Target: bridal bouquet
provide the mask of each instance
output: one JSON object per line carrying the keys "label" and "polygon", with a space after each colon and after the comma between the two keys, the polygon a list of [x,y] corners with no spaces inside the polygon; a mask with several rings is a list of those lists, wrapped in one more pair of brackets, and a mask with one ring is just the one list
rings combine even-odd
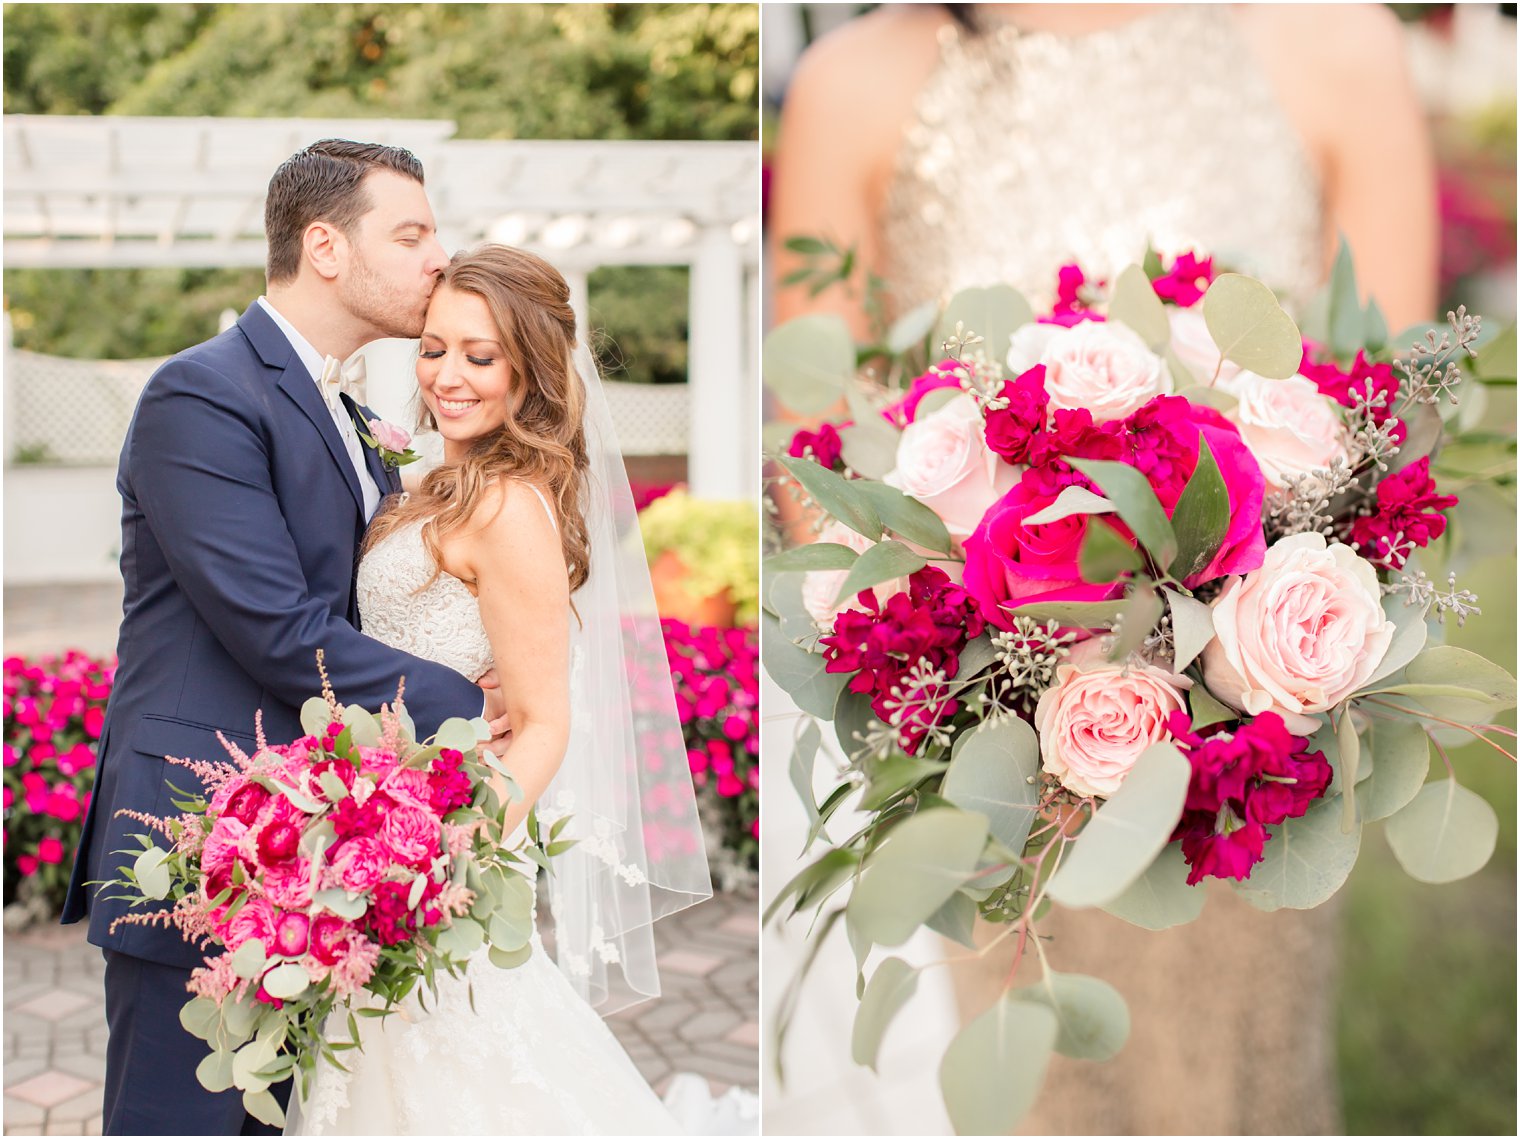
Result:
{"label": "bridal bouquet", "polygon": [[[1493,852],[1498,821],[1488,802],[1456,782],[1444,746],[1474,735],[1509,756],[1491,719],[1515,703],[1515,681],[1498,665],[1433,637],[1441,619],[1479,614],[1475,595],[1418,569],[1419,552],[1442,536],[1457,498],[1437,486],[1431,458],[1482,416],[1485,377],[1514,381],[1514,330],[1480,347],[1481,321],[1459,310],[1396,356],[1375,303],[1362,307],[1344,249],[1307,339],[1264,285],[1186,254],[1167,266],[1152,254],[1105,285],[1063,268],[1054,311],[1040,319],[1012,288],[975,288],[903,318],[882,341],[858,351],[837,318],[810,315],[775,329],[764,348],[767,382],[795,410],[816,413],[846,398],[852,419],[796,433],[780,459],[784,484],[819,521],[817,539],[769,558],[763,663],[802,711],[791,776],[825,850],[775,896],[768,915],[811,911],[817,940],[843,920],[860,971],[853,1057],[873,1065],[885,1029],[914,993],[919,970],[890,955],[865,976],[871,948],[899,946],[925,925],[972,948],[975,918],[1039,959],[1043,981],[1010,990],[952,1041],[941,1068],[942,1092],[959,1133],[1007,1133],[1035,1099],[1051,1052],[1102,1061],[1123,1047],[1130,1023],[1123,997],[1102,979],[1056,971],[1038,932],[1047,907],[1098,908],[1150,930],[1192,921],[1204,906],[1203,878],[1221,878],[1261,910],[1318,907],[1342,886],[1357,859],[1364,825],[1379,820],[1401,866],[1421,882],[1447,882],[1476,872]],[[845,757],[832,793],[814,801],[815,764],[827,730]],[[850,802],[867,821],[842,842],[825,838],[828,820]],[[887,400],[854,381],[858,364],[885,369]],[[1446,775],[1427,783],[1433,748]],[[1498,441],[1512,471],[1513,435]]]}
{"label": "bridal bouquet", "polygon": [[[123,811],[171,841],[167,848],[140,834],[141,849],[119,883],[135,903],[172,901],[172,908],[126,915],[119,923],[175,926],[188,938],[217,947],[193,973],[180,1023],[211,1048],[196,1073],[208,1091],[240,1088],[248,1112],[276,1127],[284,1116],[269,1087],[299,1070],[305,1085],[320,1055],[341,1068],[336,1052],[361,1046],[358,1018],[389,1014],[421,981],[433,989],[437,969],[454,973],[485,944],[491,963],[509,969],[529,959],[535,896],[531,880],[518,869],[524,856],[542,865],[569,844],[555,840],[569,817],[557,822],[543,845],[530,815],[530,844],[514,854],[503,845],[506,808],[489,780],[494,770],[513,799],[518,793],[504,767],[475,741],[484,723],[451,718],[425,746],[399,701],[376,716],[359,707],[338,705],[324,677],[324,696],[308,699],[300,716],[306,735],[287,745],[268,745],[261,730],[252,756],[223,739],[232,762],[165,757],[200,778],[206,794],[180,795],[178,816],[162,818]],[[346,1011],[350,1040],[333,1042],[323,1035],[323,1022],[340,1008]]]}

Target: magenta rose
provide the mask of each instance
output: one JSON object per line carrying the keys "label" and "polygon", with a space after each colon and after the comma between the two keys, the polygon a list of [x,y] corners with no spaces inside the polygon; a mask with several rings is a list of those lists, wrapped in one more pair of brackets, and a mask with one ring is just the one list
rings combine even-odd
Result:
{"label": "magenta rose", "polygon": [[331,913],[322,913],[312,920],[309,931],[310,952],[321,963],[328,966],[336,964],[345,951],[345,943],[354,928],[351,924]]}
{"label": "magenta rose", "polygon": [[398,806],[387,814],[379,833],[379,838],[393,853],[397,860],[414,866],[428,863],[439,853],[440,821],[430,810],[412,807]]}
{"label": "magenta rose", "polygon": [[393,861],[389,848],[377,838],[356,837],[340,844],[331,856],[331,869],[346,889],[352,892],[367,892],[373,890],[383,879]]}
{"label": "magenta rose", "polygon": [[296,856],[299,848],[300,830],[291,822],[275,820],[270,822],[260,830],[257,840],[257,849],[260,862],[265,866],[287,862]]}
{"label": "magenta rose", "polygon": [[[1118,595],[1123,587],[1116,583],[1089,583],[1082,580],[1078,567],[1079,553],[1089,524],[1107,524],[1079,514],[1045,524],[1026,524],[1025,520],[1054,503],[1063,486],[1082,481],[1076,477],[1053,481],[1043,472],[1029,471],[1017,485],[989,508],[978,528],[965,540],[964,588],[976,602],[987,621],[1004,630],[1012,627],[1010,609],[1025,602],[1104,600]],[[1062,480],[1061,488],[1051,485]]]}
{"label": "magenta rose", "polygon": [[275,921],[273,943],[271,953],[287,957],[301,957],[307,952],[311,921],[305,913],[281,913]]}
{"label": "magenta rose", "polygon": [[303,910],[311,904],[313,893],[313,884],[311,878],[311,862],[306,859],[299,859],[281,866],[270,867],[266,870],[264,878],[265,892],[272,904],[282,909]]}
{"label": "magenta rose", "polygon": [[948,359],[930,367],[928,371],[912,380],[906,393],[902,398],[883,409],[884,416],[895,425],[901,427],[915,422],[919,405],[930,392],[942,389],[960,389],[961,383],[957,372],[960,366],[954,359]]}

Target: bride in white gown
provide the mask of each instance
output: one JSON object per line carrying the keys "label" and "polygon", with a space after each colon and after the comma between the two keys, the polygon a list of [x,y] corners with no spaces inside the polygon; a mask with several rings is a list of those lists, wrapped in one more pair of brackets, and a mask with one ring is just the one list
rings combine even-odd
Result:
{"label": "bride in white gown", "polygon": [[536,801],[542,821],[567,814],[577,845],[555,859],[548,883],[558,962],[551,961],[535,932],[532,957],[515,969],[500,969],[479,954],[460,978],[439,976],[437,997],[411,995],[395,1015],[364,1022],[363,1049],[339,1053],[349,1074],[321,1063],[305,1100],[297,1087],[286,1134],[672,1134],[684,1129],[648,1085],[599,1016],[658,993],[651,922],[711,894],[695,806],[627,482],[589,354],[577,347],[568,287],[556,269],[532,254],[502,246],[486,246],[455,256],[433,293],[416,365],[421,401],[444,439],[444,463],[374,520],[356,583],[365,634],[475,677],[495,666],[514,730],[505,761],[524,794],[507,818],[520,825]]}

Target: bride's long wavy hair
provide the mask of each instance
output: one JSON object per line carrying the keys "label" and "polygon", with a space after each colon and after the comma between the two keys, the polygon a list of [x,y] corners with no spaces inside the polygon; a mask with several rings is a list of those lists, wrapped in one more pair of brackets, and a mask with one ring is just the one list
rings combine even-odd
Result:
{"label": "bride's long wavy hair", "polygon": [[[438,467],[425,476],[418,491],[394,503],[372,522],[362,544],[366,552],[397,527],[423,518],[422,539],[436,566],[429,584],[442,572],[441,540],[471,520],[490,486],[506,478],[539,486],[554,506],[572,593],[586,582],[589,571],[589,541],[582,505],[588,458],[584,427],[585,392],[572,360],[577,328],[569,288],[561,274],[542,258],[518,248],[489,244],[456,254],[436,284],[480,297],[492,315],[509,366],[516,406],[499,429],[474,441],[462,462]],[[436,430],[436,422],[419,394],[418,427]]]}

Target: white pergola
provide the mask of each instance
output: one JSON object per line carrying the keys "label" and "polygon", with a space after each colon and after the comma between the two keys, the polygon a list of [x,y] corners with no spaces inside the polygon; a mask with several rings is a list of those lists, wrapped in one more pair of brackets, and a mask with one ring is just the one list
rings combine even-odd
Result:
{"label": "white pergola", "polygon": [[693,495],[753,500],[758,491],[759,150],[751,143],[490,141],[453,139],[454,123],[442,121],[4,116],[4,260],[6,267],[243,267],[264,265],[263,204],[268,178],[282,159],[320,137],[354,138],[405,146],[423,160],[429,194],[446,249],[491,239],[534,249],[557,265],[570,282],[578,316],[586,317],[586,274],[600,265],[679,264],[690,265],[688,475]]}

